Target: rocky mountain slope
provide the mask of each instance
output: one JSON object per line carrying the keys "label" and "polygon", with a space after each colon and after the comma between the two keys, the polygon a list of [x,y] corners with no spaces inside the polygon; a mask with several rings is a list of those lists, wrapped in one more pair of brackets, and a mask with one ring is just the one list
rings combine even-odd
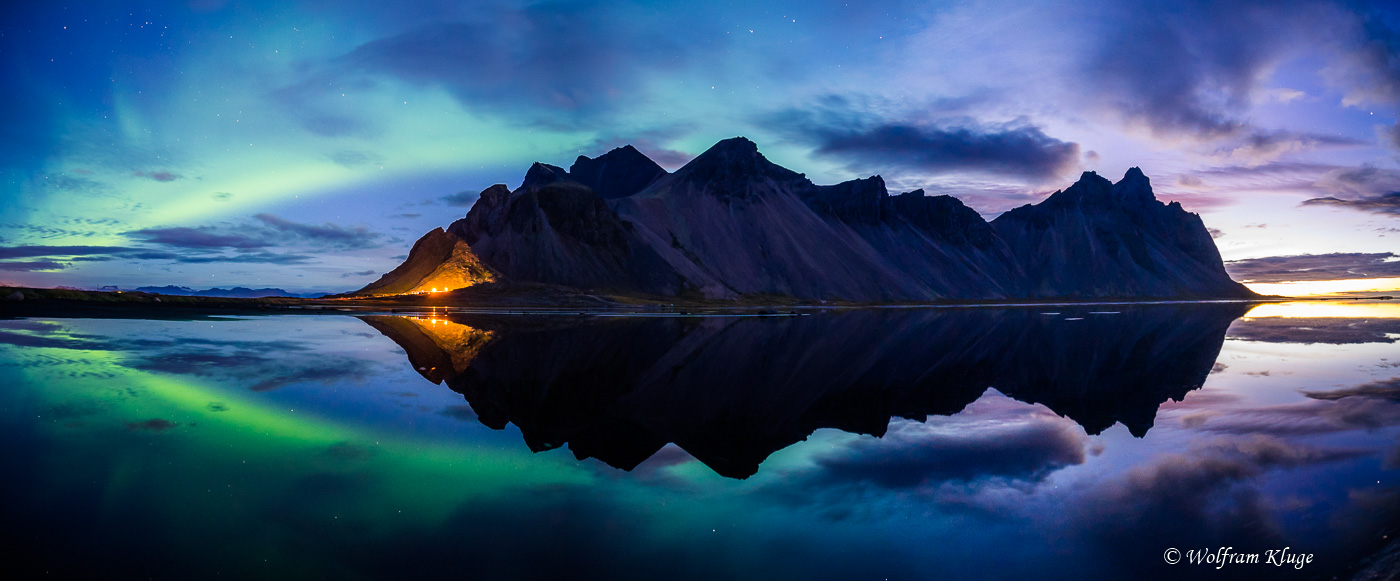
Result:
{"label": "rocky mountain slope", "polygon": [[437,228],[422,237],[414,245],[404,263],[361,290],[356,294],[402,294],[460,288],[495,280],[496,276],[492,269],[481,262],[468,244],[456,235]]}
{"label": "rocky mountain slope", "polygon": [[1179,203],[1162,204],[1153,195],[1148,178],[1137,168],[1131,168],[1118,184],[1087,171],[1077,183],[1036,205],[1027,205],[1001,214],[990,225],[1012,250],[1015,261],[1023,270],[1027,296],[1097,297],[1102,296],[1203,297],[1239,296],[1241,287],[1225,274],[1221,257],[1200,217],[1183,209]]}
{"label": "rocky mountain slope", "polygon": [[[499,184],[485,190],[467,215],[444,231],[468,248],[455,255],[510,280],[553,284],[600,292],[721,298],[769,294],[811,299],[873,302],[1031,298],[1191,298],[1256,296],[1226,274],[1221,258],[1199,216],[1155,199],[1148,178],[1135,167],[1117,185],[1089,171],[1074,185],[1038,203],[1007,212],[990,223],[954,197],[925,195],[921,190],[891,196],[878,176],[823,187],[766,159],[753,142],[741,137],[722,141],[671,174],[628,145],[593,159],[580,156],[569,170],[536,162],[515,191]],[[359,293],[390,294],[418,286],[440,252],[419,252],[416,245],[406,264]]]}

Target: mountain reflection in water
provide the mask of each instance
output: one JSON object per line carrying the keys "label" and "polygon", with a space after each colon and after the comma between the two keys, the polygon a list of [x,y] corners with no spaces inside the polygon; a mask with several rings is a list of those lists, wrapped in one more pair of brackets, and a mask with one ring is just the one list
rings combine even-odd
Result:
{"label": "mountain reflection in water", "polygon": [[955,415],[991,388],[1025,403],[1040,404],[1080,424],[1092,436],[1120,422],[1137,438],[1151,430],[1160,405],[1201,387],[1211,371],[1231,323],[1251,308],[1241,303],[1113,307],[1071,306],[974,309],[833,311],[812,316],[756,317],[530,317],[527,322],[483,313],[427,316],[365,316],[360,318],[401,346],[420,375],[462,394],[482,423],[498,430],[515,423],[532,451],[568,446],[578,459],[594,458],[629,471],[672,442],[724,477],[748,478],[770,454],[804,439],[821,427],[882,437],[893,417],[921,420],[930,415]]}

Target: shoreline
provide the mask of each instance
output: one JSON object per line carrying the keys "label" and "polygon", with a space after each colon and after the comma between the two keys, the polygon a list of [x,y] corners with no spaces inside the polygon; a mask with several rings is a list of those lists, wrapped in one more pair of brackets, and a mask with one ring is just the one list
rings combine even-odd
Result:
{"label": "shoreline", "polygon": [[[1264,296],[1253,298],[1107,298],[1091,300],[1037,299],[959,300],[924,302],[861,303],[828,301],[771,300],[699,301],[678,300],[663,302],[656,297],[625,297],[585,294],[570,288],[570,293],[541,293],[539,288],[528,288],[522,293],[496,292],[482,297],[463,289],[435,296],[303,298],[289,297],[239,298],[180,296],[149,293],[47,289],[23,287],[0,287],[0,317],[91,315],[146,317],[153,315],[182,318],[218,315],[388,313],[471,313],[501,315],[612,316],[776,316],[863,309],[932,309],[1115,306],[1323,301],[1394,300],[1388,297],[1294,297]],[[6,298],[22,292],[23,300]]]}

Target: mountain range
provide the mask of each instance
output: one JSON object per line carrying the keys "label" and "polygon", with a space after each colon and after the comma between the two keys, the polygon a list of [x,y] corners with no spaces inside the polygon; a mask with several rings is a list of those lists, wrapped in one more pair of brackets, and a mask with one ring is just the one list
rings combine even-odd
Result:
{"label": "mountain range", "polygon": [[455,289],[490,281],[545,283],[601,293],[722,299],[761,296],[865,302],[904,302],[941,300],[1167,298],[1245,298],[1258,296],[1228,277],[1215,243],[1198,215],[1155,199],[1148,177],[1133,167],[1117,184],[1088,171],[1075,183],[1040,202],[1008,211],[989,222],[953,196],[928,196],[921,190],[891,195],[879,175],[825,186],[767,160],[752,141],[739,137],[721,141],[672,174],[629,145],[595,158],[580,156],[569,169],[535,162],[517,189],[498,184],[484,190],[466,216],[419,239],[404,264],[355,294],[368,295]]}

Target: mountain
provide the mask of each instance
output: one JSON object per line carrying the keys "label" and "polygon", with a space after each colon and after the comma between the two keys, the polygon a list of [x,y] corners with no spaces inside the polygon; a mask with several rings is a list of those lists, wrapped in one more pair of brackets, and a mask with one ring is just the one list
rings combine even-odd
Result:
{"label": "mountain", "polygon": [[[809,298],[867,301],[928,300],[942,298],[1004,298],[1018,294],[1004,284],[1012,279],[1008,249],[997,245],[980,216],[951,197],[925,198],[921,192],[891,197],[879,176],[828,186],[817,186],[804,176],[767,161],[751,140],[739,138],[722,141],[670,176],[663,177],[639,194],[613,202],[615,208],[678,272],[707,295],[775,294]],[[945,222],[935,224],[929,219],[936,214]]]}
{"label": "mountain", "polygon": [[429,291],[454,289],[495,280],[496,274],[479,259],[468,244],[456,235],[437,228],[420,238],[411,249],[407,259],[399,266],[376,281],[359,290],[356,294],[402,294]]}
{"label": "mountain", "polygon": [[[600,289],[674,295],[681,291],[684,280],[659,256],[654,248],[637,236],[632,225],[624,222],[597,191],[573,179],[568,171],[538,162],[531,167],[522,185],[513,192],[500,184],[484,190],[465,218],[452,223],[447,231],[465,240],[480,259],[510,279],[563,285],[586,289]],[[610,152],[587,166],[591,171],[585,178],[601,184],[637,184],[630,176],[639,175],[650,159],[633,157],[621,149]],[[611,191],[632,194],[626,189]]]}
{"label": "mountain", "polygon": [[[609,293],[720,298],[773,295],[810,299],[876,302],[1034,298],[1242,298],[1256,295],[1230,278],[1200,217],[1155,199],[1148,178],[1135,167],[1117,185],[1088,171],[1074,185],[1037,204],[1011,210],[990,223],[953,196],[926,196],[922,189],[891,196],[879,175],[824,187],[766,159],[751,140],[739,137],[721,141],[671,174],[628,145],[595,158],[580,156],[569,169],[536,162],[515,191],[499,184],[485,190],[467,215],[444,230],[468,248],[453,256],[469,257],[506,280],[543,283]],[[419,253],[417,245],[405,264],[359,294],[391,294],[422,286],[420,273],[434,269],[440,253]],[[478,280],[467,277],[447,285],[454,289]]]}
{"label": "mountain", "polygon": [[133,291],[174,296],[191,296],[237,298],[288,297],[318,298],[326,293],[309,293],[297,294],[278,288],[266,288],[252,289],[244,287],[234,287],[229,289],[217,288],[202,290],[195,290],[188,287],[172,286],[153,287],[149,286],[132,289]]}
{"label": "mountain", "polygon": [[1024,269],[1028,296],[1089,298],[1103,296],[1211,297],[1239,296],[1240,285],[1224,274],[1222,258],[1199,216],[1185,211],[1177,201],[1164,205],[1154,197],[1148,178],[1135,166],[1116,184],[1091,172],[1086,172],[1077,183],[1036,205],[1026,205],[1004,213],[991,222],[992,229],[1010,246],[1016,263]]}
{"label": "mountain", "polygon": [[605,199],[612,199],[626,197],[640,191],[667,173],[664,169],[631,146],[627,145],[613,150],[595,159],[580,155],[568,171],[568,178],[590,187]]}

